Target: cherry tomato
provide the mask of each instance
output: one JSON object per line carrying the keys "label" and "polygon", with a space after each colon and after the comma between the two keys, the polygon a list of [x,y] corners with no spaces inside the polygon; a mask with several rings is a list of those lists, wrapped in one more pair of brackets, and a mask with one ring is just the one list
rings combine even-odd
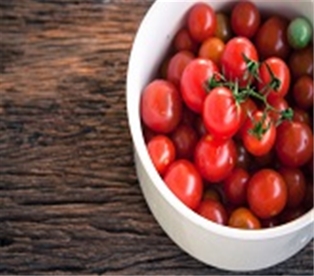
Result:
{"label": "cherry tomato", "polygon": [[286,35],[289,22],[285,19],[277,16],[273,16],[264,22],[259,29],[256,34],[255,39],[255,44],[258,52],[262,60],[271,57],[277,57],[286,60],[290,52],[290,46],[287,39],[287,35]]}
{"label": "cherry tomato", "polygon": [[145,124],[151,129],[159,133],[168,133],[172,131],[178,124],[181,118],[182,110],[182,103],[180,95],[178,91],[175,86],[171,83],[167,81],[163,80],[154,80],[146,86],[143,92],[141,99],[141,117]]}
{"label": "cherry tomato", "polygon": [[191,162],[181,159],[183,160],[178,160],[172,163],[169,168],[166,172],[164,176],[164,180],[166,184],[173,193],[187,206],[193,210],[195,210],[200,204],[203,192],[203,184],[202,179],[195,167]]}
{"label": "cherry tomato", "polygon": [[157,135],[156,132],[155,132],[150,129],[145,125],[143,125],[143,133],[144,139],[146,144],[148,144],[149,141]]}
{"label": "cherry tomato", "polygon": [[[243,143],[246,149],[252,154],[256,156],[261,156],[267,154],[271,149],[274,145],[276,137],[276,128],[269,117],[266,113],[264,123],[263,120],[263,112],[257,111],[253,114],[252,119],[247,119],[242,129],[241,128],[242,134]],[[255,134],[251,132],[257,127],[253,125],[255,124],[259,125],[258,129],[265,129],[259,134]]]}
{"label": "cherry tomato", "polygon": [[235,228],[246,229],[259,229],[261,228],[261,224],[259,219],[248,209],[244,207],[242,207],[235,209],[231,214],[228,223],[228,225]]}
{"label": "cherry tomato", "polygon": [[187,106],[193,111],[197,113],[201,113],[203,109],[203,104],[206,96],[206,92],[205,85],[212,76],[216,73],[218,73],[218,68],[215,63],[210,60],[198,58],[192,61],[188,64],[183,72],[181,79],[181,91],[182,97]]}
{"label": "cherry tomato", "polygon": [[270,110],[268,113],[269,116],[275,124],[279,120],[281,116],[281,112],[288,109],[288,107],[289,107],[287,102],[284,98],[280,97],[274,97],[268,99],[268,103],[276,110]]}
{"label": "cherry tomato", "polygon": [[278,127],[277,136],[275,147],[276,152],[277,156],[282,164],[289,167],[294,168],[301,166],[307,163],[311,158],[313,154],[313,134],[309,126],[303,123],[296,122],[290,121],[292,122],[285,121]]}
{"label": "cherry tomato", "polygon": [[305,110],[295,107],[293,110],[293,121],[307,124],[307,125],[311,126],[311,123],[309,115]]}
{"label": "cherry tomato", "polygon": [[204,192],[203,196],[203,200],[209,199],[219,201],[217,202],[221,202],[221,196],[217,189],[216,190],[213,186],[215,185],[211,185],[209,188],[208,186]]}
{"label": "cherry tomato", "polygon": [[232,92],[228,88],[224,87],[216,87],[210,91],[210,93],[206,96],[203,108],[203,117],[205,126],[209,133],[210,133],[218,139],[228,139],[232,137],[238,130],[240,126],[241,118],[241,110],[239,105],[237,104]]}
{"label": "cherry tomato", "polygon": [[202,116],[198,116],[196,120],[195,128],[199,136],[199,137],[203,137],[204,135],[208,134],[208,132],[205,126]]}
{"label": "cherry tomato", "polygon": [[171,163],[175,160],[176,154],[175,148],[173,143],[167,136],[163,135],[158,135],[154,137],[148,142],[147,147],[149,154],[156,169],[160,175],[163,175]]}
{"label": "cherry tomato", "polygon": [[249,181],[247,188],[247,198],[250,208],[253,212],[256,215],[260,218],[264,219],[276,216],[283,210],[286,204],[287,200],[287,187],[285,182],[283,178],[280,174],[273,170],[269,169],[262,169],[257,172],[253,175]]}
{"label": "cherry tomato", "polygon": [[252,161],[252,157],[246,149],[243,144],[241,140],[237,140],[236,143],[237,157],[236,166],[241,168],[245,170],[249,169],[251,165]]}
{"label": "cherry tomato", "polygon": [[177,53],[170,59],[168,66],[167,73],[167,80],[171,82],[177,86],[175,87],[179,87],[182,74],[187,65],[194,59],[194,54],[188,51],[181,51]]}
{"label": "cherry tomato", "polygon": [[175,146],[178,159],[183,158],[189,159],[189,158],[193,157],[195,147],[198,141],[198,138],[196,132],[191,126],[183,124],[180,124],[174,131],[171,135],[171,138]]}
{"label": "cherry tomato", "polygon": [[314,94],[314,84],[313,80],[310,76],[304,75],[299,78],[294,85],[292,91],[294,99],[296,103],[300,108],[304,109],[308,109],[313,106]]}
{"label": "cherry tomato", "polygon": [[296,79],[304,75],[309,75],[307,76],[313,77],[313,45],[310,45],[306,47],[306,48],[298,50],[292,51],[294,52],[290,55],[289,62],[289,67],[291,71],[292,76]]}
{"label": "cherry tomato", "polygon": [[194,162],[198,170],[204,179],[212,183],[219,182],[221,181],[229,175],[234,167],[237,158],[236,155],[236,149],[234,143],[231,139],[226,141],[218,140],[214,139],[214,137],[210,135],[206,135],[199,141],[196,147],[194,157]]}
{"label": "cherry tomato", "polygon": [[301,17],[297,17],[291,21],[288,27],[287,33],[288,41],[291,46],[296,49],[301,49],[307,46],[311,40],[312,38],[312,32],[313,32],[311,24],[306,18]]}
{"label": "cherry tomato", "polygon": [[240,126],[242,127],[246,120],[257,110],[257,106],[254,101],[250,98],[247,98],[246,100],[240,103],[241,109],[241,113]]}
{"label": "cherry tomato", "polygon": [[223,205],[219,202],[215,200],[210,199],[206,199],[201,202],[199,206],[196,210],[197,213],[202,216],[209,220],[222,225],[226,225],[227,223],[227,214],[225,209]]}
{"label": "cherry tomato", "polygon": [[189,51],[193,53],[195,53],[197,48],[197,44],[192,38],[189,32],[186,28],[181,28],[176,34],[174,38],[173,43],[175,50],[179,52],[180,51]]}
{"label": "cherry tomato", "polygon": [[216,37],[211,37],[207,39],[201,44],[198,55],[199,57],[212,60],[217,66],[220,66],[220,60],[225,46],[224,42],[220,39]]}
{"label": "cherry tomato", "polygon": [[[279,97],[284,97],[287,93],[290,86],[290,72],[288,67],[284,61],[276,57],[272,57],[265,60],[260,67],[259,72],[260,82],[258,82],[259,91],[263,93],[268,93],[268,99]],[[280,83],[274,87],[271,86],[272,77],[269,69],[271,70],[274,76]]]}
{"label": "cherry tomato", "polygon": [[183,103],[182,115],[181,122],[183,124],[189,125],[190,126],[194,126],[196,122],[197,118],[198,117],[196,113],[195,113],[190,109]]}
{"label": "cherry tomato", "polygon": [[216,16],[214,11],[210,6],[205,3],[197,3],[192,7],[188,14],[187,22],[188,24],[188,29],[193,39],[198,42],[202,42],[208,38],[214,35],[216,28]]}
{"label": "cherry tomato", "polygon": [[295,208],[301,205],[302,202],[305,196],[306,185],[305,178],[301,170],[293,168],[281,168],[278,172],[281,174],[285,181],[287,186],[288,196],[287,201],[287,205],[285,205],[289,208]]}
{"label": "cherry tomato", "polygon": [[244,2],[238,2],[234,7],[231,14],[231,25],[232,29],[236,35],[251,38],[254,36],[260,25],[261,19],[259,11],[255,5],[251,2],[247,1],[242,1]]}
{"label": "cherry tomato", "polygon": [[231,173],[224,181],[223,184],[224,192],[229,203],[239,206],[240,205],[244,205],[246,202],[246,196],[247,184],[249,179],[249,175],[247,171],[241,168],[235,168]]}
{"label": "cherry tomato", "polygon": [[254,62],[258,61],[258,55],[255,46],[247,38],[241,37],[235,37],[228,41],[226,45],[224,51],[222,55],[221,60],[222,71],[225,76],[227,80],[235,82],[238,81],[240,87],[244,87],[252,81],[252,75],[250,75],[247,69],[247,63],[244,58],[245,56]]}
{"label": "cherry tomato", "polygon": [[232,31],[229,17],[226,14],[222,13],[217,13],[216,16],[217,26],[216,24],[215,37],[216,37],[220,39],[224,42],[226,43],[229,39],[230,40],[233,35]]}
{"label": "cherry tomato", "polygon": [[170,60],[171,57],[167,56],[168,57],[165,57],[161,64],[160,68],[159,69],[159,74],[161,79],[167,79],[167,73]]}

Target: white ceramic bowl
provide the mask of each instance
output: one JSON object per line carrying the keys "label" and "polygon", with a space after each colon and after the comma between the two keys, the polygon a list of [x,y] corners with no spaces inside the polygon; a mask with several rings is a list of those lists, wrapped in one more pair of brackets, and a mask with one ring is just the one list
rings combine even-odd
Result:
{"label": "white ceramic bowl", "polygon": [[[147,151],[142,133],[139,109],[140,97],[144,87],[154,78],[158,67],[168,48],[175,33],[182,24],[189,8],[197,1],[193,0],[175,1],[165,1],[157,0],[152,6],[142,22],[135,38],[130,57],[127,78],[127,109],[131,133],[135,147],[135,159],[137,172],[142,191],[150,209],[159,224],[172,240],[181,248],[195,258],[207,264],[223,269],[237,271],[246,271],[262,269],[280,263],[300,251],[313,237],[313,229],[314,213],[313,209],[294,221],[274,228],[251,231],[231,228],[216,224],[198,215],[187,207],[173,195],[164,183],[154,168]],[[313,25],[313,1],[309,0],[305,1],[278,0],[274,1],[254,1],[261,10],[271,10],[289,16],[303,15],[310,19]],[[202,1],[207,2],[216,10],[221,10],[226,4],[227,0],[213,1]]]}

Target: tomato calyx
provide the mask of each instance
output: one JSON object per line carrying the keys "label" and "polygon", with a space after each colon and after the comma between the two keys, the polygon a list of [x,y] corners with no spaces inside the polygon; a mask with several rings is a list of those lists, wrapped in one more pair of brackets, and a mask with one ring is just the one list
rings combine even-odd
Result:
{"label": "tomato calyx", "polygon": [[253,128],[248,130],[249,134],[253,135],[254,136],[259,140],[261,140],[264,134],[270,129],[271,125],[270,121],[266,126],[264,126],[266,118],[266,112],[263,112],[263,116],[262,116],[261,120],[257,121],[253,118],[251,114],[248,114],[249,117],[253,123]]}

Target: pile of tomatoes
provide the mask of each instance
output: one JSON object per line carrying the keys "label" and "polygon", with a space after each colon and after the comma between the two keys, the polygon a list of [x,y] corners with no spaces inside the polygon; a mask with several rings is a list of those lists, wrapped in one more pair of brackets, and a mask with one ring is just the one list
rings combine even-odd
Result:
{"label": "pile of tomatoes", "polygon": [[246,229],[257,229],[277,226],[297,218],[313,207],[313,60],[312,27],[306,18],[300,17],[290,20],[275,14],[264,17],[253,2],[245,1],[235,3],[230,13],[215,12],[209,4],[197,3],[192,6],[187,15],[186,24],[176,33],[168,55],[162,62],[159,75],[146,86],[142,94],[140,111],[144,135],[149,155],[156,169],[170,190],[187,206],[202,216],[219,224]]}

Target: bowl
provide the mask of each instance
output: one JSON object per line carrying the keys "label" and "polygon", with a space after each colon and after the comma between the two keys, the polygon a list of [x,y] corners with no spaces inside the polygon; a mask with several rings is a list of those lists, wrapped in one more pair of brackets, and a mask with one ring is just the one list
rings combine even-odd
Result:
{"label": "bowl", "polygon": [[[135,37],[130,56],[127,77],[127,112],[130,129],[134,145],[134,154],[136,169],[142,192],[153,215],[166,234],[183,250],[201,262],[221,269],[233,271],[250,271],[262,269],[275,265],[286,260],[297,253],[309,243],[313,237],[313,229],[314,213],[313,209],[291,222],[272,228],[256,230],[242,230],[219,225],[200,216],[183,204],[167,187],[155,169],[147,151],[143,135],[139,110],[141,93],[146,85],[153,79],[166,53],[175,34],[185,21],[187,12],[191,6],[195,4],[195,0],[173,1],[165,1],[157,0],[152,5],[143,20]],[[298,15],[303,15],[310,19],[313,25],[313,1],[287,1],[283,0],[269,1],[252,0],[261,11],[275,11],[290,17]],[[209,4],[217,11],[230,7],[230,1],[221,0],[219,1],[202,1]]]}

